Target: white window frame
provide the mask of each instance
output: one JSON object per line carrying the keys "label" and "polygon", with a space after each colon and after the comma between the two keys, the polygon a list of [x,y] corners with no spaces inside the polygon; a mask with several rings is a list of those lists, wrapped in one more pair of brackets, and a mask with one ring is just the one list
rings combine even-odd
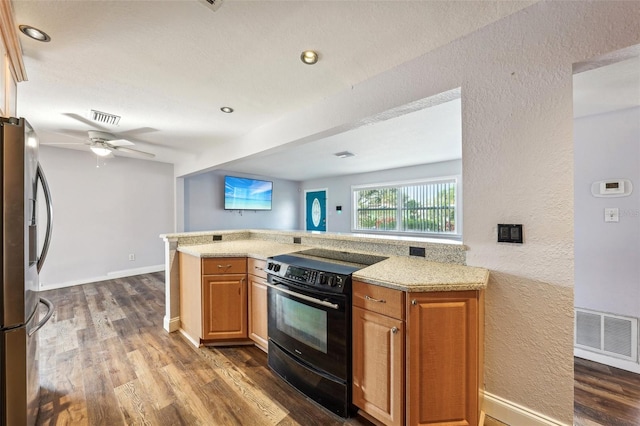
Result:
{"label": "white window frame", "polygon": [[[455,175],[451,176],[442,176],[430,178],[367,184],[351,185],[351,206],[352,210],[351,219],[351,232],[355,233],[366,234],[393,235],[417,237],[436,238],[455,240],[462,240],[462,180],[460,175]],[[402,231],[397,229],[393,230],[356,229],[358,210],[357,204],[356,191],[371,189],[381,189],[398,188],[415,185],[426,184],[426,185],[439,183],[437,182],[454,182],[456,187],[455,198],[456,199],[454,217],[455,228],[454,232],[422,232]],[[400,218],[400,213],[401,209],[397,208],[397,217]],[[399,219],[395,223],[400,224]]]}

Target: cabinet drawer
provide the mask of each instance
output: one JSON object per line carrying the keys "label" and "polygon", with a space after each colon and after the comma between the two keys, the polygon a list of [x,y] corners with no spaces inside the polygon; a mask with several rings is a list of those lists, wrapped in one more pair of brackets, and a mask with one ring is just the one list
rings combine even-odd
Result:
{"label": "cabinet drawer", "polygon": [[388,288],[364,283],[357,281],[353,281],[353,305],[371,311],[395,318],[405,320],[405,292],[398,290]]}
{"label": "cabinet drawer", "polygon": [[252,258],[247,258],[247,272],[256,276],[266,279],[268,274],[265,272],[266,264],[265,260],[256,259]]}
{"label": "cabinet drawer", "polygon": [[247,263],[246,258],[224,258],[202,258],[202,275],[224,274],[246,273],[247,269]]}

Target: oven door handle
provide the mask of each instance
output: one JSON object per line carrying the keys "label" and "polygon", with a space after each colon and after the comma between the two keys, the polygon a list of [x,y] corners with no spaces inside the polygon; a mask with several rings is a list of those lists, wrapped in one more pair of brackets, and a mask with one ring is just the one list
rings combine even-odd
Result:
{"label": "oven door handle", "polygon": [[339,305],[326,301],[315,298],[289,290],[273,284],[267,283],[266,285],[274,289],[304,300],[313,303],[334,309],[340,309]]}

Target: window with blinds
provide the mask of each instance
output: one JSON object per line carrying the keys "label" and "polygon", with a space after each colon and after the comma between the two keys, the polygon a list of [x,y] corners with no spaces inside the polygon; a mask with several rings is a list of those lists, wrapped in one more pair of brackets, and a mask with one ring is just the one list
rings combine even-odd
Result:
{"label": "window with blinds", "polygon": [[459,231],[456,226],[457,208],[457,178],[448,178],[435,180],[404,182],[366,186],[352,186],[353,204],[353,231],[365,231],[369,232],[448,235],[452,236],[459,235]]}

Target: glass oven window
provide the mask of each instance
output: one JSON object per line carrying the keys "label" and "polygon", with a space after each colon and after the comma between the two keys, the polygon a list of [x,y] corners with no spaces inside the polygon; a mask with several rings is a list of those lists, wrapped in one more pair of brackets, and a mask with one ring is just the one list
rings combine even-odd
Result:
{"label": "glass oven window", "polygon": [[277,329],[291,337],[313,348],[326,354],[327,352],[327,313],[322,310],[296,301],[278,294],[276,297],[277,313],[276,317],[276,325]]}

